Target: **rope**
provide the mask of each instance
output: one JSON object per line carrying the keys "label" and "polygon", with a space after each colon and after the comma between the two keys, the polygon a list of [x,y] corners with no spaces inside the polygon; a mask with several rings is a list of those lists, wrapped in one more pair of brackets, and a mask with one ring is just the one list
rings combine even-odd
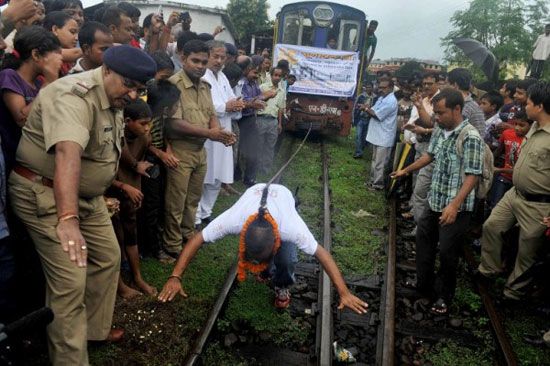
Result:
{"label": "rope", "polygon": [[263,190],[261,200],[260,199],[259,217],[262,217],[266,210],[266,206],[269,186],[277,179],[278,179],[283,172],[289,165],[304,145],[312,129],[312,124],[311,122],[309,128],[304,138],[296,150],[292,155],[274,175],[266,184]]}

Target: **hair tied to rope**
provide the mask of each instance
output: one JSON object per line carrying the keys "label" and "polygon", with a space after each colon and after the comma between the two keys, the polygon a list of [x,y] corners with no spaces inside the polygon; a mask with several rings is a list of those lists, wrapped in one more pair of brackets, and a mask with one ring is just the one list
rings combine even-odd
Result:
{"label": "hair tied to rope", "polygon": [[258,219],[267,221],[271,226],[275,240],[272,251],[273,256],[277,253],[281,244],[281,239],[277,223],[276,222],[266,209],[264,209],[263,213],[260,217],[260,212],[252,214],[246,221],[241,231],[239,241],[239,252],[238,259],[237,278],[240,283],[245,280],[247,271],[258,274],[264,271],[268,268],[269,263],[253,263],[247,260],[246,259],[246,234],[251,224]]}
{"label": "hair tied to rope", "polygon": [[11,52],[12,54],[16,59],[20,59],[20,53],[16,50],[15,49]]}
{"label": "hair tied to rope", "polygon": [[310,123],[309,129],[300,145],[294,153],[272,178],[267,183],[263,189],[260,201],[260,206],[257,212],[248,217],[241,230],[239,242],[239,250],[237,274],[237,279],[241,282],[246,279],[246,271],[258,274],[264,271],[268,268],[269,263],[253,263],[246,260],[246,234],[249,228],[256,220],[261,221],[267,221],[271,226],[275,240],[272,251],[272,255],[275,255],[278,251],[281,245],[281,239],[278,225],[267,209],[267,199],[270,185],[280,176],[304,145],[312,129],[312,124]]}

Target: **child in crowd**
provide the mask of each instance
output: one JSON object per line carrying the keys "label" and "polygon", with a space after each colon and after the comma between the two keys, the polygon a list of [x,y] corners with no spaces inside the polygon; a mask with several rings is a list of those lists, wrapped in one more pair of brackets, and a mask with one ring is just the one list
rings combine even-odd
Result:
{"label": "child in crowd", "polygon": [[516,126],[512,129],[507,129],[503,131],[498,141],[499,145],[494,153],[495,157],[503,156],[504,163],[502,168],[496,166],[494,170],[496,176],[493,185],[490,197],[490,206],[492,210],[504,195],[513,185],[512,181],[513,169],[521,150],[521,146],[533,122],[528,119],[525,111],[519,111],[514,117]]}
{"label": "child in crowd", "polygon": [[269,91],[275,92],[274,96],[266,100],[266,107],[258,112],[257,126],[258,130],[258,145],[260,149],[259,158],[259,172],[267,173],[272,168],[275,146],[279,135],[282,130],[282,122],[285,104],[286,91],[281,83],[282,75],[282,69],[275,67],[270,71],[270,79],[260,86],[262,93]]}
{"label": "child in crowd", "polygon": [[503,98],[503,105],[499,112],[499,116],[502,121],[507,122],[509,118],[510,111],[514,105],[514,96],[516,91],[517,81],[515,80],[507,80],[502,86],[499,91],[500,94]]}
{"label": "child in crowd", "polygon": [[22,29],[16,36],[14,40],[14,52],[5,55],[2,65],[3,69],[0,73],[0,92],[2,99],[0,103],[0,134],[6,166],[6,173],[8,176],[15,162],[15,154],[21,135],[21,129],[25,124],[33,101],[41,88],[57,79],[62,61],[59,51],[61,47],[58,39],[50,33],[44,32],[43,28],[36,26],[30,26]]}
{"label": "child in crowd", "polygon": [[[60,42],[62,49],[69,50],[69,53],[62,53],[63,57],[63,63],[60,72],[61,76],[67,75],[73,67],[76,60],[82,55],[82,51],[78,48],[76,48],[78,41],[79,26],[75,20],[68,14],[62,11],[54,11],[47,14],[44,20],[43,26],[47,31],[52,33]],[[78,50],[77,54],[72,54],[72,50],[76,50]]]}
{"label": "child in crowd", "polygon": [[525,107],[527,103],[528,97],[527,91],[531,85],[532,85],[537,81],[532,79],[524,79],[517,82],[515,91],[514,96],[514,104],[510,110],[508,117],[508,124],[505,128],[513,128],[515,124],[515,116],[522,111],[525,111]]}
{"label": "child in crowd", "polygon": [[[141,273],[137,236],[136,213],[142,204],[144,195],[141,191],[141,175],[135,171],[135,167],[139,161],[143,161],[145,154],[151,143],[150,126],[152,115],[151,110],[147,104],[140,99],[125,106],[124,112],[125,126],[124,139],[130,153],[135,160],[134,166],[128,166],[121,161],[116,178],[112,185],[112,193],[108,196],[113,196],[120,201],[120,212],[112,217],[113,225],[123,252],[127,257],[135,284],[144,294],[154,296],[158,291],[143,280]],[[119,278],[119,294],[124,298],[131,298],[138,294],[123,283],[122,278]]]}
{"label": "child in crowd", "polygon": [[296,76],[292,74],[289,74],[286,79],[286,89],[288,93],[288,88],[293,85],[296,81]]}
{"label": "child in crowd", "polygon": [[504,100],[501,94],[496,91],[490,91],[482,96],[480,100],[480,106],[486,118],[485,125],[485,135],[483,136],[485,141],[490,147],[493,150],[497,148],[499,144],[498,140],[500,136],[500,131],[498,127],[502,122],[500,118],[499,110],[502,108]]}
{"label": "child in crowd", "polygon": [[164,217],[164,206],[166,169],[178,167],[179,161],[171,151],[170,145],[164,137],[165,121],[172,117],[176,110],[180,96],[180,90],[168,81],[160,80],[148,86],[148,97],[147,102],[152,111],[151,143],[146,154],[146,160],[154,164],[159,173],[143,179],[143,191],[144,195],[143,208],[143,214],[145,222],[145,253],[154,256],[162,262],[171,263],[175,261],[162,250],[162,225]]}
{"label": "child in crowd", "polygon": [[163,51],[156,51],[150,55],[157,64],[157,72],[155,76],[155,80],[166,80],[174,74],[175,68],[173,61],[167,53]]}

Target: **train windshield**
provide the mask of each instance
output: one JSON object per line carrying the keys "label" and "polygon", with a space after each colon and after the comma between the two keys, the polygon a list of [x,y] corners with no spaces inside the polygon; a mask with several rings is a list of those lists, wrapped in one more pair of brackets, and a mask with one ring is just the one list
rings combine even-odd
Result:
{"label": "train windshield", "polygon": [[340,28],[338,44],[338,49],[348,51],[357,51],[358,49],[359,38],[360,22],[356,21],[348,20],[341,20],[340,24]]}
{"label": "train windshield", "polygon": [[312,19],[307,14],[307,12],[301,11],[287,13],[284,18],[283,31],[282,43],[287,44],[296,45],[313,46],[313,42],[314,28]]}

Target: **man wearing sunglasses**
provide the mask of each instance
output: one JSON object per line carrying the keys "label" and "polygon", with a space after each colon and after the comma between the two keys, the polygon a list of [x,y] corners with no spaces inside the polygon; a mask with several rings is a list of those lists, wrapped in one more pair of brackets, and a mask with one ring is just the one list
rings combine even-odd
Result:
{"label": "man wearing sunglasses", "polygon": [[111,184],[116,174],[122,149],[123,125],[122,110],[131,100],[135,100],[156,72],[156,63],[144,52],[130,46],[124,45],[110,48],[103,55],[104,66],[72,76],[60,79],[43,89],[35,101],[24,128],[16,156],[16,164],[9,181],[10,198],[15,213],[25,224],[40,256],[46,280],[46,305],[53,310],[55,318],[48,328],[48,342],[51,364],[56,365],[88,365],[87,340],[120,340],[124,331],[111,328],[120,262],[120,250],[102,194]]}

